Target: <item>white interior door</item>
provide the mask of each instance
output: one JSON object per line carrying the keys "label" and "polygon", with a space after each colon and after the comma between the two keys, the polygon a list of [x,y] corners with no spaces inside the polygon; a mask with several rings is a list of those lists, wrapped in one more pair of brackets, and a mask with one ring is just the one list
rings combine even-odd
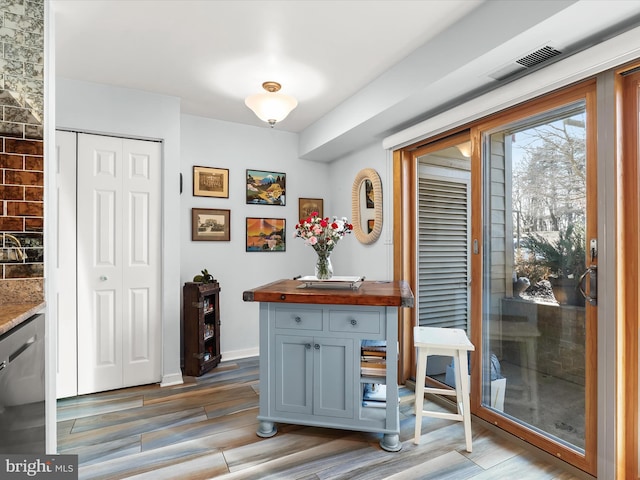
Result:
{"label": "white interior door", "polygon": [[87,134],[78,134],[77,191],[77,269],[78,395],[87,393],[158,381],[160,377],[161,312],[159,303],[161,266],[160,261],[160,144]]}
{"label": "white interior door", "polygon": [[161,377],[161,296],[161,145],[157,142],[123,140],[123,157],[124,166],[123,191],[122,262],[123,324],[122,348],[123,360],[123,386],[137,385],[159,381]]}

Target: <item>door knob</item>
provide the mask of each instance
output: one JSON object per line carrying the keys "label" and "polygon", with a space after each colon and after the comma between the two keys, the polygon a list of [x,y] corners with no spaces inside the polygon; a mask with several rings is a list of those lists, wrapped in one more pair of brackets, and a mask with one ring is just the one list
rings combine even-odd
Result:
{"label": "door knob", "polygon": [[107,276],[102,275],[101,277],[100,275],[100,280],[102,281],[106,281],[108,279]]}

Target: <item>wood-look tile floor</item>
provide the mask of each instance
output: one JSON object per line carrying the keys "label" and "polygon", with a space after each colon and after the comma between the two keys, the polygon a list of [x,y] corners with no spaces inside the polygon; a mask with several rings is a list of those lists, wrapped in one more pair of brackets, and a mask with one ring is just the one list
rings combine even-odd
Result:
{"label": "wood-look tile floor", "polygon": [[256,436],[259,390],[257,357],[235,361],[223,362],[211,372],[199,378],[185,377],[185,384],[167,387],[151,385],[58,400],[58,453],[79,455],[79,479],[168,479],[193,480],[214,478],[224,480],[236,479],[373,480],[380,479],[403,480],[434,479],[512,480],[581,479],[555,463],[550,463],[475,422],[473,426],[473,453],[465,452],[462,423],[424,417],[420,446],[413,443],[415,419],[411,402],[402,404],[400,413],[402,450],[396,453],[386,452],[379,447],[379,434],[281,424],[276,436],[265,440]]}

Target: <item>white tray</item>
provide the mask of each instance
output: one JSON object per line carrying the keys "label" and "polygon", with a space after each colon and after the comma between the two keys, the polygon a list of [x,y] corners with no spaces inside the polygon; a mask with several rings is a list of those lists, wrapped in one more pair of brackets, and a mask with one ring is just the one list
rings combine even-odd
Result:
{"label": "white tray", "polygon": [[314,276],[300,276],[293,279],[303,282],[298,288],[339,288],[358,289],[364,280],[364,276],[334,276],[330,279],[319,279]]}

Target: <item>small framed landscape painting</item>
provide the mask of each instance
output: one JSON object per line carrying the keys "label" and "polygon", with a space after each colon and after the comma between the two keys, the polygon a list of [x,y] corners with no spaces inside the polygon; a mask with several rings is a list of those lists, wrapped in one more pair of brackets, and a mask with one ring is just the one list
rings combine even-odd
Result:
{"label": "small framed landscape painting", "polygon": [[282,252],[286,250],[286,237],[285,232],[286,220],[283,218],[260,218],[246,217],[246,252]]}
{"label": "small framed landscape painting", "polygon": [[285,195],[286,185],[286,173],[246,169],[246,204],[269,205],[277,205],[282,206],[286,205]]}
{"label": "small framed landscape painting", "polygon": [[193,196],[217,197],[224,198],[229,198],[229,169],[215,168],[199,166],[193,166]]}
{"label": "small framed landscape painting", "polygon": [[312,212],[318,212],[318,216],[322,218],[324,217],[323,212],[323,199],[311,198],[299,198],[299,212],[298,219],[304,219],[310,216]]}
{"label": "small framed landscape painting", "polygon": [[371,233],[372,232],[374,228],[374,224],[375,220],[373,219],[368,219],[367,222],[367,233]]}
{"label": "small framed landscape painting", "polygon": [[192,208],[192,241],[230,241],[230,210],[210,209]]}

